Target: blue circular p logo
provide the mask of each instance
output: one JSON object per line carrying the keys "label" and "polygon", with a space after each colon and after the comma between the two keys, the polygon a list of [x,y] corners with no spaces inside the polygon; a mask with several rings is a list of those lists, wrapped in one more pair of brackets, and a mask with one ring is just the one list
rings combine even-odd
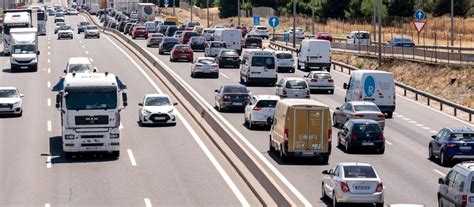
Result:
{"label": "blue circular p logo", "polygon": [[371,76],[369,76],[365,79],[364,84],[364,90],[365,94],[369,97],[372,97],[374,95],[375,91],[375,81],[373,77]]}

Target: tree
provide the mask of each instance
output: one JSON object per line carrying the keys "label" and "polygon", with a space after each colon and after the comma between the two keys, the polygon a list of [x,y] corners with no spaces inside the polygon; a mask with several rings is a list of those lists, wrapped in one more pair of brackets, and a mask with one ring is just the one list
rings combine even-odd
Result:
{"label": "tree", "polygon": [[353,18],[362,17],[363,15],[361,9],[361,4],[360,0],[352,0],[349,6],[348,12],[347,10],[345,13],[345,17],[348,18]]}
{"label": "tree", "polygon": [[[470,12],[474,7],[474,6],[471,1],[472,0],[455,0],[454,3],[454,16],[460,16],[465,18],[469,16]],[[435,0],[435,5],[433,11],[433,15],[436,16],[441,16],[446,14],[450,14],[451,9],[451,3],[450,5],[451,0]]]}
{"label": "tree", "polygon": [[237,11],[237,4],[235,0],[220,0],[219,5],[219,14],[220,18],[226,18],[230,17],[237,16],[238,12]]}
{"label": "tree", "polygon": [[388,7],[388,15],[391,16],[399,16],[406,17],[413,16],[414,12],[414,8],[415,2],[414,0],[392,0]]}
{"label": "tree", "polygon": [[[373,16],[374,10],[374,4],[373,0],[362,0],[361,5],[361,13],[362,13],[364,17],[369,17]],[[382,4],[382,16],[386,16],[388,12],[387,11],[387,6],[384,4]]]}
{"label": "tree", "polygon": [[344,18],[345,16],[345,11],[349,10],[349,6],[351,2],[351,0],[327,0],[325,4],[324,2],[322,6],[322,12],[321,10],[322,15],[321,16],[325,18]]}

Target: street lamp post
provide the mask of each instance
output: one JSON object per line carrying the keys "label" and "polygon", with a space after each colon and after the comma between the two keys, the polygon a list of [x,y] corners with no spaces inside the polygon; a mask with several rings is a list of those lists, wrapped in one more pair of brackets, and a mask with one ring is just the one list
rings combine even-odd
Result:
{"label": "street lamp post", "polygon": [[190,0],[190,10],[191,14],[190,21],[194,20],[193,19],[193,0]]}
{"label": "street lamp post", "polygon": [[373,35],[374,33],[373,38],[374,43],[376,40],[376,32],[377,16],[377,12],[376,14],[377,8],[376,10],[377,4],[377,0],[373,0]]}
{"label": "street lamp post", "polygon": [[379,26],[378,24],[379,29],[378,34],[378,66],[381,67],[382,63],[382,28],[382,0],[378,0],[378,11],[379,17],[378,15],[379,21]]}
{"label": "street lamp post", "polygon": [[451,39],[450,37],[451,41],[451,45],[453,48],[454,44],[454,3],[453,1],[455,0],[451,0],[451,6],[450,4],[451,9],[450,7],[451,11]]}
{"label": "street lamp post", "polygon": [[295,33],[296,21],[296,0],[293,0],[293,40],[292,39],[293,43],[293,48],[297,47],[296,46],[296,35],[294,33]]}
{"label": "street lamp post", "polygon": [[175,14],[175,6],[176,0],[172,0],[173,2],[173,16],[177,16]]}
{"label": "street lamp post", "polygon": [[209,0],[206,1],[207,7],[207,27],[211,26],[210,25],[210,23],[209,16],[210,18],[209,11]]}
{"label": "street lamp post", "polygon": [[240,11],[240,0],[237,0],[237,6],[238,16],[237,14],[238,18],[238,25],[240,25],[240,14],[241,16]]}
{"label": "street lamp post", "polygon": [[311,6],[312,14],[312,34],[314,37],[315,33],[315,12],[314,10],[315,6],[314,2],[315,4],[315,0],[313,0],[311,1],[312,7]]}

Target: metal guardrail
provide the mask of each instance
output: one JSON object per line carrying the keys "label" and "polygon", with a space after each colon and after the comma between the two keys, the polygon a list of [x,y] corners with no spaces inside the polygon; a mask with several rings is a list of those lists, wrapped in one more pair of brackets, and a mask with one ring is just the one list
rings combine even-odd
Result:
{"label": "metal guardrail", "polygon": [[[445,105],[451,107],[454,111],[453,115],[456,116],[458,115],[458,110],[467,113],[469,118],[468,119],[471,123],[474,111],[473,109],[458,104],[441,98],[428,93],[417,89],[399,82],[395,81],[395,85],[404,90],[403,95],[407,97],[407,90],[415,94],[415,100],[417,100],[418,102],[419,96],[425,97],[427,100],[427,105],[430,106],[431,104],[431,99],[439,103],[439,110],[443,112],[443,106]],[[347,68],[350,75],[352,70],[359,70],[359,68],[336,61],[332,61],[334,71],[338,65],[342,73]],[[297,50],[294,48],[280,44],[271,41],[269,47],[273,48],[273,49],[290,51],[293,55],[294,53],[298,54]]]}

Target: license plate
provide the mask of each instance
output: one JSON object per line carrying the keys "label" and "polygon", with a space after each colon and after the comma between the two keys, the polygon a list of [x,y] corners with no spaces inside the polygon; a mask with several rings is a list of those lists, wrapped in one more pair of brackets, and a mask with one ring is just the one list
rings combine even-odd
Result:
{"label": "license plate", "polygon": [[94,150],[98,149],[98,147],[86,147],[86,150]]}
{"label": "license plate", "polygon": [[27,66],[22,66],[19,68],[23,69],[27,69],[29,67]]}
{"label": "license plate", "polygon": [[165,117],[156,117],[153,119],[158,120],[165,120]]}
{"label": "license plate", "polygon": [[240,103],[233,103],[233,105],[238,106],[242,106],[244,104]]}
{"label": "license plate", "polygon": [[182,58],[187,58],[187,56],[179,56]]}
{"label": "license plate", "polygon": [[471,150],[472,149],[471,146],[460,146],[459,148],[462,150]]}
{"label": "license plate", "polygon": [[363,141],[362,146],[372,146],[375,144],[372,142],[364,142]]}
{"label": "license plate", "polygon": [[310,151],[305,151],[303,152],[302,153],[302,154],[307,155],[313,155],[314,153]]}
{"label": "license plate", "polygon": [[226,60],[232,61],[234,59],[232,58],[226,58]]}
{"label": "license plate", "polygon": [[0,111],[9,111],[11,109],[7,108],[1,108],[0,106]]}
{"label": "license plate", "polygon": [[369,190],[370,188],[370,186],[354,186],[356,190]]}
{"label": "license plate", "polygon": [[474,196],[470,196],[469,198],[469,202],[474,202]]}

